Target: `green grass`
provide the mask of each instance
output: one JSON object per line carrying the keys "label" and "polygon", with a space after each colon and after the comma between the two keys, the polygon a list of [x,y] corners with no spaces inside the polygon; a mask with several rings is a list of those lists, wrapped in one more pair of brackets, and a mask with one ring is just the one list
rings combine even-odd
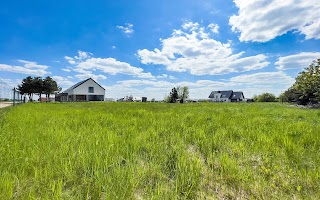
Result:
{"label": "green grass", "polygon": [[0,199],[206,199],[238,198],[255,199],[320,199],[320,110],[301,109],[278,104],[259,103],[247,104],[219,103],[188,104],[132,103],[86,103],[36,104],[28,103],[4,111],[0,109]]}

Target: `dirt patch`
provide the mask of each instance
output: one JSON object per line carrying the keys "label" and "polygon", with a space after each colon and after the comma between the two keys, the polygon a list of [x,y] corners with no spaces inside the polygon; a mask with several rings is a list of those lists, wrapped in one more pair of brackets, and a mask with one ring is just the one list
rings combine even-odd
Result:
{"label": "dirt patch", "polygon": [[0,109],[3,108],[8,107],[13,105],[13,103],[11,102],[0,102]]}

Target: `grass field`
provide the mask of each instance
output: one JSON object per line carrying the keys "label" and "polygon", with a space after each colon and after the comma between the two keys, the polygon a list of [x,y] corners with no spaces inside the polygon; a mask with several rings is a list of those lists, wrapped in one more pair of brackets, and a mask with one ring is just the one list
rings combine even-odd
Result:
{"label": "grass field", "polygon": [[252,199],[320,199],[320,110],[302,109],[279,104],[258,103],[246,104],[219,103],[186,104],[142,103],[87,103],[35,104],[30,103],[0,110],[0,199],[222,199],[237,198]]}

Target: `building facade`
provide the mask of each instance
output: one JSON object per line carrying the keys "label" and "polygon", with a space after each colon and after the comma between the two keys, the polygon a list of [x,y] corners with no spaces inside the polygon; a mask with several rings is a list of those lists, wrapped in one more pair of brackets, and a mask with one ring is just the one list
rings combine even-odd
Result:
{"label": "building facade", "polygon": [[74,85],[63,92],[59,94],[56,95],[56,101],[63,102],[69,102],[88,101],[104,101],[105,97],[105,89],[95,81],[91,78],[89,78]]}

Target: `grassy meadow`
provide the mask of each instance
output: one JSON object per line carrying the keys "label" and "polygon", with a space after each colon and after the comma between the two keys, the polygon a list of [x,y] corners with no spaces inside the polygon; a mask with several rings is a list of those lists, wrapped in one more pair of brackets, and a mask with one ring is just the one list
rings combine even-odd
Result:
{"label": "grassy meadow", "polygon": [[274,103],[254,103],[248,104],[226,103],[175,104],[155,103],[28,103],[17,107],[0,109],[0,199],[234,199],[320,199],[320,110],[303,109]]}

